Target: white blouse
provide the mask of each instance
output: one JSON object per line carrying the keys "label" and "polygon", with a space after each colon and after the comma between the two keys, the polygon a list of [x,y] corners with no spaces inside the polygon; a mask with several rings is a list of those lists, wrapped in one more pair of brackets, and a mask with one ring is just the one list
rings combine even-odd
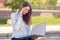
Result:
{"label": "white blouse", "polygon": [[23,20],[22,18],[18,17],[18,13],[19,15],[18,10],[17,12],[11,13],[11,18],[13,30],[12,34],[12,38],[16,38],[25,37],[31,35],[31,29],[30,25],[26,25]]}

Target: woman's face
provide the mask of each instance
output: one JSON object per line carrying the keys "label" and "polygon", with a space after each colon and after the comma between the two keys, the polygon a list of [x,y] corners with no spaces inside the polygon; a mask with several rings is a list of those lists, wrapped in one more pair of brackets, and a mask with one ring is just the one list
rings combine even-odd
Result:
{"label": "woman's face", "polygon": [[24,15],[28,13],[30,9],[29,5],[28,7],[27,5],[25,8],[24,6],[23,15]]}

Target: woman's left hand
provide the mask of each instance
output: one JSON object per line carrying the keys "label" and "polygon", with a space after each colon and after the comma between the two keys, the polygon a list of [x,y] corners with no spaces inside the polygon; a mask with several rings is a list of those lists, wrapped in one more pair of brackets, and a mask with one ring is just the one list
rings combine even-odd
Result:
{"label": "woman's left hand", "polygon": [[38,36],[34,35],[33,35],[31,39],[34,40],[38,38]]}

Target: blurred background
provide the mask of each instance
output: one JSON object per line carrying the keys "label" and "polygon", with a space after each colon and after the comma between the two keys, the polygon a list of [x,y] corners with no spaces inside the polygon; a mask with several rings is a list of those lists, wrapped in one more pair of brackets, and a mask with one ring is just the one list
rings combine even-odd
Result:
{"label": "blurred background", "polygon": [[[28,1],[31,5],[33,10],[32,11],[32,26],[45,22],[46,22],[46,36],[38,39],[41,40],[59,40],[60,36],[60,0],[0,0],[0,40],[2,40],[4,37],[4,40],[7,39],[5,40],[10,40],[12,30],[12,26],[10,16],[12,12],[16,12],[19,8],[22,2],[23,3],[24,1]],[[4,34],[4,35],[3,36],[3,34]],[[47,37],[48,36],[50,37]]]}

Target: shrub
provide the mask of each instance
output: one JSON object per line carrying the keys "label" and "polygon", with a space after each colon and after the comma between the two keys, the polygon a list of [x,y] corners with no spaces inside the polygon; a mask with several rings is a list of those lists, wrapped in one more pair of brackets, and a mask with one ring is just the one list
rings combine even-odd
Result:
{"label": "shrub", "polygon": [[0,19],[0,24],[7,24],[7,19]]}

